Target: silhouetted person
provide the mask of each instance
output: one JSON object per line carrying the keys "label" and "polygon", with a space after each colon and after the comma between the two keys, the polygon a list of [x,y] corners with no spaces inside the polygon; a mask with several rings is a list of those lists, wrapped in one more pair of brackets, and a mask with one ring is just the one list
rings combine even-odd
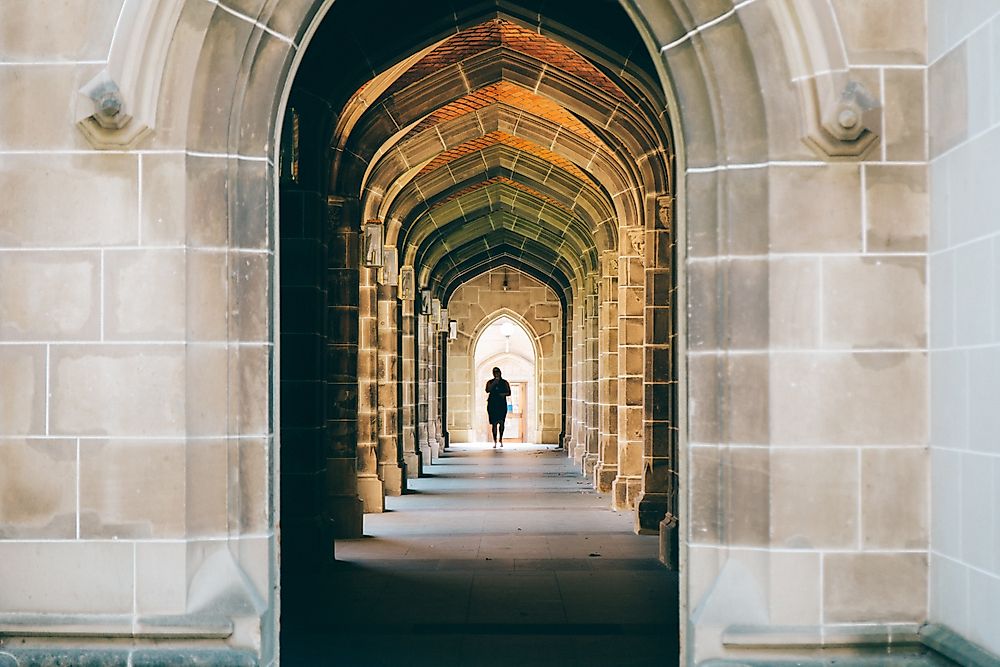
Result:
{"label": "silhouetted person", "polygon": [[502,440],[504,432],[504,426],[507,413],[507,402],[506,397],[512,393],[509,383],[501,377],[501,370],[497,367],[492,368],[493,378],[486,383],[485,390],[488,394],[487,409],[495,449],[498,443],[503,446]]}

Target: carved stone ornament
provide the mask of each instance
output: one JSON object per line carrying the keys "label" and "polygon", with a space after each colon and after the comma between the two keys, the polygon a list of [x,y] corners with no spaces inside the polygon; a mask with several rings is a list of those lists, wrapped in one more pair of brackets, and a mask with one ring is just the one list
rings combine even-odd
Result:
{"label": "carved stone ornament", "polygon": [[175,43],[175,35],[182,11],[188,3],[177,0],[123,0],[105,68],[74,95],[73,118],[81,132],[96,149],[131,149],[152,132],[156,121],[162,82],[171,45]]}
{"label": "carved stone ornament", "polygon": [[[831,157],[857,157],[862,155],[879,140],[881,117],[879,103],[860,82],[849,80],[845,82],[838,81],[839,94],[825,96],[832,98],[820,103],[819,110],[820,114],[819,121],[805,137],[806,142],[822,153]],[[822,87],[820,82],[816,82],[817,87]]]}
{"label": "carved stone ornament", "polygon": [[327,197],[327,221],[330,229],[338,227],[342,219],[343,207],[345,202],[345,198],[341,196],[331,195]]}
{"label": "carved stone ornament", "polygon": [[625,230],[630,242],[637,253],[641,263],[645,266],[645,230],[640,227],[630,227]]}
{"label": "carved stone ornament", "polygon": [[658,229],[670,230],[672,223],[672,210],[674,199],[672,195],[663,195],[656,198],[656,224]]}
{"label": "carved stone ornament", "polygon": [[107,70],[103,70],[81,89],[80,93],[92,102],[93,113],[79,120],[77,126],[95,148],[131,148],[152,131],[146,124],[137,121],[127,112],[125,99],[119,87]]}

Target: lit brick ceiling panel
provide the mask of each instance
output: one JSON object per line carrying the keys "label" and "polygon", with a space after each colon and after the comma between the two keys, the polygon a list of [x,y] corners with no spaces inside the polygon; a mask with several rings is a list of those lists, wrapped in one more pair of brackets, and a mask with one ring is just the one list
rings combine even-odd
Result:
{"label": "lit brick ceiling panel", "polygon": [[424,175],[451,162],[463,156],[500,144],[534,155],[575,176],[588,184],[593,184],[592,180],[580,169],[570,161],[538,145],[523,139],[518,138],[503,132],[491,132],[481,137],[468,141],[440,154],[420,171],[418,175]]}
{"label": "lit brick ceiling panel", "polygon": [[445,67],[452,65],[482,51],[501,46],[517,51],[546,63],[551,67],[573,74],[599,89],[618,99],[624,97],[623,91],[588,61],[567,46],[502,19],[496,19],[470,29],[462,31],[449,38],[402,75],[392,86],[392,91],[398,91]]}
{"label": "lit brick ceiling panel", "polygon": [[517,181],[505,177],[499,176],[478,183],[451,194],[446,198],[436,204],[434,208],[448,203],[474,193],[486,187],[493,185],[505,185],[511,188],[527,193],[551,206],[555,207],[563,211],[570,216],[573,213],[561,202]]}
{"label": "lit brick ceiling panel", "polygon": [[551,100],[535,94],[513,83],[503,81],[483,88],[436,110],[415,127],[413,131],[418,132],[425,130],[440,122],[448,121],[495,103],[502,103],[530,114],[546,119],[563,127],[567,130],[596,145],[603,145],[599,138],[573,114]]}

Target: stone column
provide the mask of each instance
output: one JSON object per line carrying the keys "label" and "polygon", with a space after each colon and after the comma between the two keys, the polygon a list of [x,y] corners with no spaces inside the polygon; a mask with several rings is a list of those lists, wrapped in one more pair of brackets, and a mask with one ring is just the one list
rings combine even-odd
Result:
{"label": "stone column", "polygon": [[[325,336],[328,248],[325,197],[317,192],[282,189],[281,220],[290,222],[280,227],[281,266],[296,266],[295,270],[282,272],[280,334],[282,356],[280,392],[282,406],[280,466],[281,510],[281,546],[283,595],[301,595],[312,589],[311,572],[333,558],[332,537],[326,523],[326,418],[324,406],[327,385]],[[194,283],[188,278],[188,294],[197,294],[199,304],[211,288],[200,281]],[[242,271],[230,279],[240,283]],[[200,376],[190,380],[201,381]]]}
{"label": "stone column", "polygon": [[610,492],[618,471],[618,318],[618,285],[619,263],[616,251],[606,251],[602,258],[602,278],[599,289],[601,305],[598,314],[599,357],[598,362],[599,437],[598,457],[593,475],[594,487],[601,492]]}
{"label": "stone column", "polygon": [[402,453],[398,436],[399,421],[397,395],[399,381],[397,361],[397,345],[398,335],[396,286],[378,285],[378,313],[376,334],[378,343],[377,378],[378,386],[378,476],[383,481],[385,495],[399,496],[405,491],[405,478],[402,462]]}
{"label": "stone column", "polygon": [[429,424],[429,335],[428,331],[429,323],[429,316],[421,314],[415,317],[416,323],[416,368],[417,372],[416,381],[416,438],[421,457],[424,464],[433,464],[433,450],[431,446]]}
{"label": "stone column", "polygon": [[437,460],[441,454],[441,440],[439,412],[438,382],[437,378],[439,365],[438,338],[435,325],[428,320],[426,328],[426,388],[427,418],[427,434],[428,442],[431,453],[431,462]]}
{"label": "stone column", "polygon": [[645,265],[645,357],[644,390],[645,398],[643,488],[636,515],[636,531],[642,533],[661,533],[660,559],[668,565],[676,568],[678,562],[678,488],[677,447],[679,430],[678,415],[677,337],[677,291],[675,274],[676,248],[672,232],[672,196],[657,197],[654,227],[646,230]]}
{"label": "stone column", "polygon": [[616,510],[635,509],[642,489],[643,457],[643,437],[644,307],[644,267],[643,263],[644,229],[640,226],[619,229],[619,247],[622,252],[619,263],[618,313],[618,340],[619,344],[618,365],[618,473],[612,488],[613,505]]}
{"label": "stone column", "polygon": [[584,374],[587,390],[585,406],[586,415],[586,449],[583,461],[583,469],[585,476],[590,477],[597,462],[599,445],[599,411],[598,388],[599,382],[598,361],[599,353],[598,324],[599,294],[594,291],[587,295],[587,313],[585,319],[586,343],[586,364]]}
{"label": "stone column", "polygon": [[575,365],[577,357],[575,350],[576,341],[575,330],[575,309],[572,301],[567,301],[566,311],[564,315],[564,336],[563,340],[564,356],[562,362],[564,370],[563,379],[563,388],[566,410],[564,417],[563,430],[564,436],[561,444],[567,456],[573,456],[575,447],[576,427],[576,380]]}
{"label": "stone column", "polygon": [[439,335],[440,347],[438,381],[439,413],[439,432],[441,435],[441,451],[448,449],[450,438],[448,428],[448,417],[447,382],[446,382],[448,370],[448,342],[447,323],[445,323],[445,328]]}
{"label": "stone column", "polygon": [[359,250],[360,234],[356,225],[343,222],[352,220],[357,202],[338,197],[328,197],[328,212],[330,235],[327,276],[328,284],[326,363],[327,368],[325,405],[326,469],[326,513],[336,537],[360,537],[363,532],[363,504],[358,493],[357,470],[358,412],[358,378]]}
{"label": "stone column", "polygon": [[417,377],[416,342],[416,317],[414,313],[415,300],[411,299],[400,300],[398,310],[400,321],[399,371],[401,378],[401,428],[403,462],[406,475],[409,479],[418,478],[422,472],[422,457],[417,442],[417,430],[416,389]]}
{"label": "stone column", "polygon": [[587,286],[586,281],[575,298],[576,304],[573,315],[574,343],[573,368],[574,426],[573,445],[571,454],[576,463],[582,467],[582,462],[587,449],[587,425],[586,418],[590,378],[586,375],[587,361],[587,345],[588,337],[585,325],[588,308],[587,299]]}
{"label": "stone column", "polygon": [[379,473],[377,450],[377,402],[378,398],[376,377],[377,357],[377,298],[375,276],[377,269],[360,268],[359,310],[358,381],[358,442],[357,446],[359,494],[363,501],[365,512],[384,512],[384,488]]}

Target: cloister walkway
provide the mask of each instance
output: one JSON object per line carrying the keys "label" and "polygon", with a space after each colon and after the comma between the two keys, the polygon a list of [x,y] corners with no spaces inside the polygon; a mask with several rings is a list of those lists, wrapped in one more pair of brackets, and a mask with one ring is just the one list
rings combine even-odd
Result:
{"label": "cloister walkway", "polygon": [[282,621],[282,665],[486,667],[589,665],[644,666],[671,664],[663,658],[677,654],[677,577],[657,562],[657,538],[632,533],[632,514],[611,512],[608,497],[593,491],[562,452],[547,447],[509,444],[501,451],[482,445],[456,445],[428,470],[428,477],[410,481],[411,493],[387,500],[389,512],[365,516],[365,538],[337,541],[337,563],[316,592],[318,603],[306,616],[287,608]]}

